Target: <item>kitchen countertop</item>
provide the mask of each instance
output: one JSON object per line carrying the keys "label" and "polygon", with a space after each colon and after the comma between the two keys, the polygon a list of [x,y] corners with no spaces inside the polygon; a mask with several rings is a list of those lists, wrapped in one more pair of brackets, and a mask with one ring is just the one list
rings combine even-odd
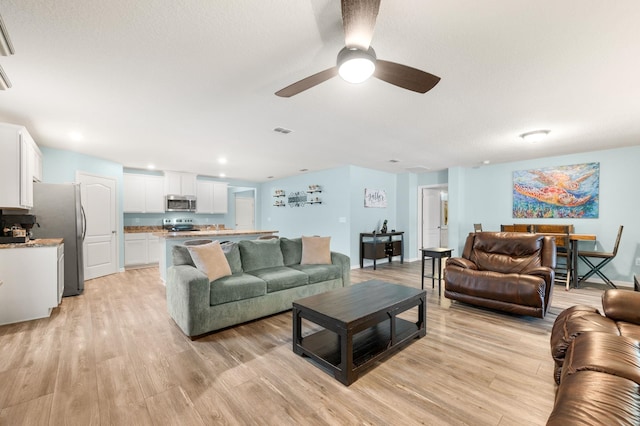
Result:
{"label": "kitchen countertop", "polygon": [[153,235],[163,238],[185,238],[209,236],[232,236],[255,235],[269,235],[277,233],[279,231],[269,230],[238,230],[224,229],[218,230],[213,229],[209,230],[187,231],[175,232],[163,231],[153,232]]}
{"label": "kitchen countertop", "polygon": [[30,240],[26,243],[16,243],[0,244],[0,249],[26,248],[42,247],[55,246],[59,245],[63,243],[63,238],[48,238],[46,239],[38,239]]}
{"label": "kitchen countertop", "polygon": [[[161,226],[124,226],[124,233],[167,233],[167,231]],[[200,226],[195,226],[195,231],[215,231],[216,229],[215,225],[204,225]],[[219,230],[226,230],[222,226]]]}

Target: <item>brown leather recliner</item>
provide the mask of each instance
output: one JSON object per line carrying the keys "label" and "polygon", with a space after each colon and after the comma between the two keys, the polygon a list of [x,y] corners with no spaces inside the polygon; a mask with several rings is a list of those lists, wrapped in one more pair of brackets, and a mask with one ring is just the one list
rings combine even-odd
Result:
{"label": "brown leather recliner", "polygon": [[556,364],[554,375],[558,386],[553,410],[547,422],[547,426],[592,425],[640,425],[640,293],[626,290],[606,290],[602,298],[604,316],[595,308],[582,305],[577,305],[563,311],[555,320],[550,339],[552,355]]}
{"label": "brown leather recliner", "polygon": [[553,287],[556,258],[556,247],[553,237],[524,233],[502,232],[481,232],[468,234],[462,256],[448,259],[445,268],[445,297],[467,303],[513,313],[543,318],[547,311],[550,301]]}

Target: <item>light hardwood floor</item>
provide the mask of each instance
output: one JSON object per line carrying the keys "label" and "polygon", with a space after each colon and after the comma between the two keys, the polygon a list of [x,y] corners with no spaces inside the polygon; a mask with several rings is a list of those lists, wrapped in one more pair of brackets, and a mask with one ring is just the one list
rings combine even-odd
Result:
{"label": "light hardwood floor", "polygon": [[[185,337],[166,313],[164,289],[155,268],[134,270],[88,281],[83,295],[64,299],[50,318],[0,327],[0,425],[140,425],[285,424],[460,425],[544,425],[552,408],[554,396],[553,365],[549,350],[549,335],[554,319],[562,309],[578,303],[600,307],[601,288],[586,288],[565,292],[562,286],[556,286],[551,310],[545,319],[514,316],[455,303],[448,310],[440,307],[437,294],[428,283],[427,335],[378,364],[347,388],[308,360],[292,353],[291,311],[214,333],[193,342]],[[420,262],[396,263],[351,271],[353,284],[373,278],[420,287]]]}

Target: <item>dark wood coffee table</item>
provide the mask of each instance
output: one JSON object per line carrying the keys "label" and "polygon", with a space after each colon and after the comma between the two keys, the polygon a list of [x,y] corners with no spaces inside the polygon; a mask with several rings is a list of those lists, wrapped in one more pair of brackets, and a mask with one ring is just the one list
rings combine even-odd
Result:
{"label": "dark wood coffee table", "polygon": [[[355,381],[363,370],[381,358],[426,334],[426,294],[424,290],[383,282],[376,279],[293,301],[293,351],[297,354],[310,357],[345,385],[349,385]],[[302,332],[302,318],[321,326],[324,329],[303,337]],[[396,317],[396,315],[418,306],[418,317],[416,323]]]}

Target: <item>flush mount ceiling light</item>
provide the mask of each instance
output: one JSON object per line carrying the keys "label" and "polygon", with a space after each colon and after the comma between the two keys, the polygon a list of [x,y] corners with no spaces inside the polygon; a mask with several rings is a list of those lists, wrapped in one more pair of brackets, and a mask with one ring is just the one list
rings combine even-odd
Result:
{"label": "flush mount ceiling light", "polygon": [[535,143],[543,140],[547,137],[550,132],[550,130],[534,130],[536,131],[532,131],[521,134],[520,137],[527,142]]}
{"label": "flush mount ceiling light", "polygon": [[352,83],[362,83],[372,76],[375,70],[376,56],[375,51],[370,46],[367,51],[356,48],[349,48],[345,47],[338,54],[337,60],[338,74],[346,81]]}

